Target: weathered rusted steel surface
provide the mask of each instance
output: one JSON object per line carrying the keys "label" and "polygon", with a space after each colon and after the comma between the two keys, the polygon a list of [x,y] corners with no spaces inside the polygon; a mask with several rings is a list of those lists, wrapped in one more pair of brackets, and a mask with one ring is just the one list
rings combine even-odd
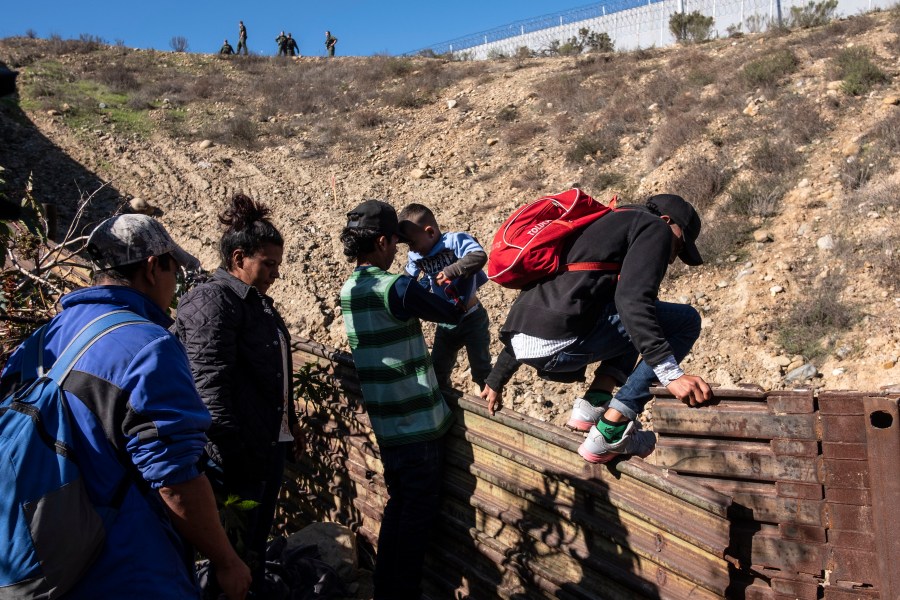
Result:
{"label": "weathered rusted steel surface", "polygon": [[[718,389],[716,404],[698,409],[689,408],[657,389],[652,421],[662,440],[650,461],[688,476],[733,497],[733,554],[750,565],[751,582],[743,593],[745,598],[836,598],[900,598],[896,587],[900,549],[889,514],[900,494],[900,436],[897,432],[897,396],[846,392],[774,392],[755,396]],[[883,518],[878,516],[878,506],[883,507]],[[872,426],[872,413],[880,426]]]}
{"label": "weathered rusted steel surface", "polygon": [[[438,538],[427,560],[427,592],[432,599],[455,597],[486,598],[674,598],[725,598],[731,584],[729,546],[733,543],[729,514],[730,498],[701,484],[660,469],[635,458],[604,466],[588,465],[575,452],[582,437],[506,410],[491,417],[483,400],[471,397],[450,397],[457,419],[449,437],[444,509],[438,528]],[[294,347],[330,365],[331,376],[340,391],[330,399],[306,406],[311,432],[309,457],[291,471],[295,480],[289,487],[286,511],[297,520],[331,519],[350,524],[370,543],[376,543],[380,514],[386,497],[378,452],[359,402],[359,388],[348,355],[308,341],[299,341]]]}
{"label": "weathered rusted steel surface", "polygon": [[[715,405],[690,409],[657,387],[651,418],[661,442],[646,462],[634,458],[604,466],[588,465],[574,452],[583,437],[507,410],[490,417],[482,400],[466,396],[450,398],[458,418],[449,438],[446,501],[438,540],[426,563],[429,598],[582,598],[741,598],[745,600],[897,598],[898,543],[891,511],[900,493],[900,441],[896,396],[845,392],[764,392],[758,389],[718,390]],[[359,396],[359,387],[349,355],[304,340],[295,347],[327,361],[341,396],[310,411],[320,420],[321,446],[334,471],[311,456],[297,480],[311,492],[298,514],[331,518],[350,523],[374,546],[385,493],[378,455]]]}
{"label": "weathered rusted steel surface", "polygon": [[872,495],[872,517],[874,530],[880,534],[876,536],[875,552],[878,568],[880,588],[884,598],[900,598],[900,537],[897,533],[897,503],[900,498],[900,402],[897,398],[867,397],[863,402],[867,440],[869,472],[876,475],[869,478]]}

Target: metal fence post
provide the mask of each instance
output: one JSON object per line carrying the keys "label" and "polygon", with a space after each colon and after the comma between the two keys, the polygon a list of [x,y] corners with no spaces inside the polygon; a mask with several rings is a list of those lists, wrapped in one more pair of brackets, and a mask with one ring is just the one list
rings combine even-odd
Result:
{"label": "metal fence post", "polygon": [[881,598],[900,598],[900,572],[897,568],[896,560],[900,555],[900,536],[895,535],[896,521],[894,515],[897,500],[900,496],[900,418],[900,402],[897,398],[869,397],[864,399],[866,436],[873,525],[875,536],[875,547],[880,578],[879,592]]}

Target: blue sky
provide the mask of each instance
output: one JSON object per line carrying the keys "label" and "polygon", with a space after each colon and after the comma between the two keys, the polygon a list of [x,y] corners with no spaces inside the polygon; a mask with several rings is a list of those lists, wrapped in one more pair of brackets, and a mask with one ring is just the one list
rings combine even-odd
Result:
{"label": "blue sky", "polygon": [[0,38],[24,34],[30,28],[42,39],[56,33],[65,38],[77,38],[82,32],[98,36],[112,43],[122,39],[128,47],[169,50],[172,36],[185,36],[191,52],[216,52],[225,37],[236,46],[238,21],[242,19],[248,30],[248,45],[252,51],[273,55],[276,49],[274,39],[282,29],[293,33],[303,55],[322,56],[324,52],[324,32],[329,29],[339,39],[337,55],[399,54],[513,22],[586,5],[587,0],[396,0],[334,0],[322,2],[282,2],[162,0],[139,2],[124,0],[7,0],[0,11]]}

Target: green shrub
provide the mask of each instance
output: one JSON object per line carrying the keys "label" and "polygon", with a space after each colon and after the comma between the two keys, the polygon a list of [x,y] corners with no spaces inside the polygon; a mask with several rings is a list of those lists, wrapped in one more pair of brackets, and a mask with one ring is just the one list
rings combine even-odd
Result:
{"label": "green shrub", "polygon": [[842,90],[849,95],[857,96],[865,94],[876,84],[888,81],[889,77],[873,63],[871,50],[864,47],[853,47],[841,50],[835,59],[842,82]]}
{"label": "green shrub", "polygon": [[762,86],[767,87],[774,86],[778,80],[795,71],[799,63],[798,59],[790,49],[782,49],[771,53],[745,65],[742,72],[743,78],[752,86]]}
{"label": "green shrub", "polygon": [[579,33],[584,49],[589,52],[614,52],[614,43],[607,32],[595,32],[583,27]]}
{"label": "green shrub", "polygon": [[800,28],[808,28],[820,26],[828,24],[832,20],[835,11],[838,5],[838,0],[824,0],[817,2],[810,0],[806,6],[790,7],[790,17],[789,22],[791,27]]}
{"label": "green shrub", "polygon": [[669,24],[669,28],[678,43],[697,43],[706,41],[710,38],[712,27],[714,23],[714,18],[710,16],[705,16],[697,10],[691,13],[675,13],[670,17]]}

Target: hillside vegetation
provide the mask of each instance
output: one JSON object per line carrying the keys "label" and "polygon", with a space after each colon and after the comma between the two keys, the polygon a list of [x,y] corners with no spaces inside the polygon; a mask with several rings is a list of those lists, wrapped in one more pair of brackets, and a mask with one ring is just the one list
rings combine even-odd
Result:
{"label": "hillside vegetation", "polygon": [[[349,271],[338,238],[347,210],[365,198],[383,198],[399,208],[414,200],[432,206],[445,231],[469,230],[487,247],[504,216],[526,201],[576,185],[604,202],[618,194],[620,203],[636,202],[655,192],[678,193],[694,203],[705,218],[699,245],[708,263],[700,268],[673,267],[661,290],[663,299],[694,304],[704,315],[704,333],[684,367],[722,385],[876,390],[900,382],[900,181],[897,174],[900,145],[900,12],[855,16],[815,28],[773,31],[672,48],[548,58],[519,57],[479,62],[381,56],[329,60],[215,56],[133,50],[92,41],[0,39],[0,60],[19,71],[19,98],[0,100],[0,159],[8,197],[21,196],[31,172],[37,201],[56,203],[64,220],[73,216],[78,200],[108,182],[87,207],[87,223],[123,205],[154,211],[186,248],[198,254],[207,270],[217,266],[218,213],[226,197],[239,189],[270,203],[287,241],[283,279],[271,291],[294,333],[346,348],[337,294]],[[546,419],[564,419],[576,388],[536,381],[531,370],[522,369],[507,391],[515,406]],[[489,284],[481,295],[497,332],[516,293]],[[463,357],[455,382],[471,392]]]}

